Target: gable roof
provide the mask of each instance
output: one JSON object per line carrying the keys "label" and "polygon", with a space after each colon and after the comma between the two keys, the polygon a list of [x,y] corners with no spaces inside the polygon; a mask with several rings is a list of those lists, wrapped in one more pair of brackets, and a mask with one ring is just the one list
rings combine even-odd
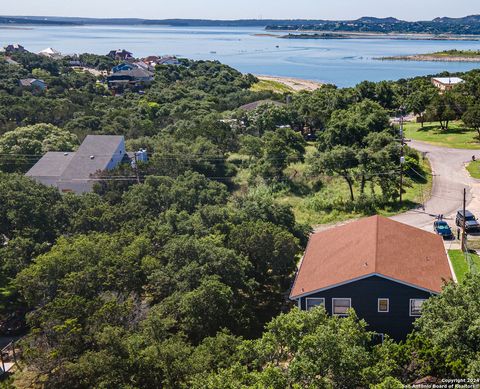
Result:
{"label": "gable roof", "polygon": [[60,179],[61,181],[78,179],[76,180],[88,179],[93,174],[99,171],[105,170],[111,161],[115,153],[124,141],[124,136],[98,135],[88,135],[78,149],[68,165],[61,174]]}
{"label": "gable roof", "polygon": [[27,79],[22,79],[19,81],[21,86],[29,87],[35,84],[40,84],[44,85],[46,83],[42,80],[33,78],[29,78]]}
{"label": "gable roof", "polygon": [[433,80],[445,85],[454,85],[465,82],[464,81],[464,80],[458,77],[435,77],[437,78],[433,78]]}
{"label": "gable roof", "polygon": [[440,293],[444,282],[453,279],[442,237],[380,216],[372,216],[332,229],[314,234],[310,239],[290,296],[294,299],[322,290],[328,289],[369,276],[377,275],[421,289],[436,293]]}
{"label": "gable roof", "polygon": [[45,177],[59,177],[64,171],[74,156],[76,152],[47,152],[26,174],[27,176],[31,176],[39,178]]}
{"label": "gable roof", "polygon": [[284,106],[285,104],[281,102],[276,101],[267,99],[268,100],[261,100],[246,104],[239,107],[239,109],[247,111],[251,111],[254,110],[259,107],[265,105]]}

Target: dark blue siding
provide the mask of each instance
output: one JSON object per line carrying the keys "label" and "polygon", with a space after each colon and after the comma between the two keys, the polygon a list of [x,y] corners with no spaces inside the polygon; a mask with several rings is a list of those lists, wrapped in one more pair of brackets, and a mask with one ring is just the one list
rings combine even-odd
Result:
{"label": "dark blue siding", "polygon": [[[410,305],[410,299],[427,299],[433,295],[430,293],[376,276],[367,278],[307,296],[310,298],[325,298],[326,311],[332,315],[332,298],[351,298],[352,307],[360,318],[364,319],[369,325],[368,330],[389,335],[396,340],[403,340],[412,329],[415,317],[410,317],[409,307]],[[390,305],[388,313],[378,313],[378,298],[388,298]],[[301,297],[301,309],[306,309],[306,297]]]}

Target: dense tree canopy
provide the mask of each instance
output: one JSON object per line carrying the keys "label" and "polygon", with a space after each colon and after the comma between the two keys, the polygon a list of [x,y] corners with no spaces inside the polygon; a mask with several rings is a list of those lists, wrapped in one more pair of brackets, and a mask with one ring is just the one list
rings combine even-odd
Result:
{"label": "dense tree canopy", "polygon": [[[362,214],[374,212],[379,204],[397,204],[400,147],[391,120],[400,105],[422,117],[430,115],[443,122],[463,116],[466,125],[478,130],[476,98],[480,96],[480,73],[471,71],[457,91],[440,96],[427,78],[376,83],[364,82],[353,88],[326,87],[289,96],[250,90],[256,79],[217,62],[181,59],[179,65],[156,66],[155,81],[140,94],[128,89],[114,97],[100,72],[119,63],[109,57],[87,54],[55,60],[29,53],[14,53],[15,66],[0,58],[0,306],[0,322],[20,317],[26,323],[21,344],[26,369],[14,376],[16,387],[81,388],[240,388],[340,388],[361,387],[394,388],[427,375],[458,377],[478,375],[478,276],[473,276],[460,286],[448,285],[442,295],[425,304],[425,314],[417,323],[416,330],[403,345],[388,340],[376,346],[367,325],[352,312],[347,319],[331,318],[320,308],[305,313],[293,308],[287,296],[312,227],[300,224],[289,202],[279,200],[280,194],[309,197],[339,177],[349,194],[343,201],[330,205],[332,210],[353,207]],[[124,134],[129,150],[148,149],[149,161],[134,168],[125,163],[113,170],[99,173],[94,194],[61,194],[22,175],[45,151],[73,151],[87,134]],[[44,78],[49,88],[43,92],[20,88],[18,79],[34,76]],[[406,148],[406,175],[411,167],[420,172],[418,153]],[[267,100],[253,109],[241,109],[244,104]],[[85,72],[71,67],[72,60],[90,69]]]}

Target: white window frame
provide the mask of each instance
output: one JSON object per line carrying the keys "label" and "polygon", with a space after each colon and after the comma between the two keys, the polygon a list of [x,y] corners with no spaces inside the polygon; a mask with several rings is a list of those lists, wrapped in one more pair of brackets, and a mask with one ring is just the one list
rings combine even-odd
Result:
{"label": "white window frame", "polygon": [[[325,298],[316,298],[309,297],[305,298],[305,310],[308,311],[311,309],[321,305],[325,306],[326,305]],[[311,300],[321,300],[322,302],[322,303],[309,309],[308,306],[308,301]]]}
{"label": "white window frame", "polygon": [[337,314],[335,313],[335,309],[334,304],[336,300],[348,300],[349,302],[349,309],[353,308],[352,307],[351,298],[332,298],[332,315],[346,317],[344,316],[348,316],[348,314]]}
{"label": "white window frame", "polygon": [[[409,313],[410,317],[421,317],[422,315],[422,313],[418,314],[412,314],[412,302],[416,300],[419,300],[424,302],[428,299],[417,298],[413,298],[415,299],[410,299],[409,304]],[[423,302],[422,305],[423,307]]]}
{"label": "white window frame", "polygon": [[[389,307],[390,309],[389,298],[378,298],[377,303],[377,312],[380,313],[388,313],[390,312]],[[387,310],[385,311],[380,310],[380,301],[382,300],[386,300],[387,302]]]}

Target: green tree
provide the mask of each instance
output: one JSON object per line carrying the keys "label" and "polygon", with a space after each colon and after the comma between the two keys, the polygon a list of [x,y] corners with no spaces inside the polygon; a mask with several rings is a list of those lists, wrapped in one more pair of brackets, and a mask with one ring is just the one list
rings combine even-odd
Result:
{"label": "green tree", "polygon": [[322,153],[318,152],[314,154],[310,157],[308,162],[309,166],[309,172],[314,175],[325,174],[332,176],[336,175],[342,177],[349,187],[350,197],[351,201],[355,201],[354,190],[354,186],[356,174],[356,169],[359,164],[356,151],[355,149],[345,146],[336,146],[330,150]]}
{"label": "green tree", "polygon": [[31,166],[44,154],[49,151],[72,151],[78,146],[78,138],[72,133],[49,124],[37,124],[32,126],[22,127],[6,133],[0,137],[0,168],[4,171],[10,172],[18,170],[25,171]]}
{"label": "green tree", "polygon": [[477,131],[479,139],[480,139],[480,104],[475,104],[477,105],[470,106],[464,114],[463,113],[462,119],[467,127],[471,128]]}

